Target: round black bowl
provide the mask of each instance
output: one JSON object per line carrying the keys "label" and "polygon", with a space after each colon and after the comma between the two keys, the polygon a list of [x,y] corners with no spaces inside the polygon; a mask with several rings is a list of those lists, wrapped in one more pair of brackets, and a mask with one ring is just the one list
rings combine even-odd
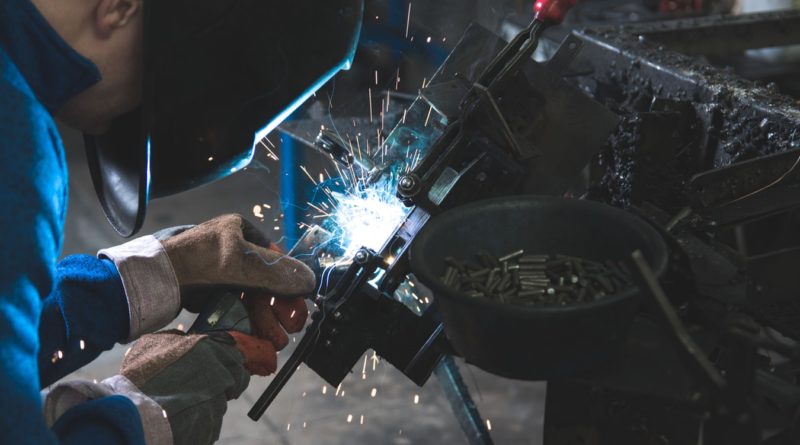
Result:
{"label": "round black bowl", "polygon": [[626,261],[634,250],[640,250],[659,277],[667,268],[667,249],[664,241],[654,228],[641,219],[622,210],[591,201],[534,196],[517,196],[477,202],[450,210],[434,218],[415,239],[410,251],[411,268],[416,277],[431,289],[444,321],[446,334],[454,349],[468,361],[487,371],[506,377],[529,380],[543,380],[583,374],[612,358],[621,350],[638,306],[639,290],[634,286],[594,302],[558,307],[535,307],[500,303],[488,299],[470,297],[444,285],[441,278],[446,268],[443,259],[449,257],[471,259],[479,249],[499,256],[521,249],[530,254],[555,253],[602,261]]}

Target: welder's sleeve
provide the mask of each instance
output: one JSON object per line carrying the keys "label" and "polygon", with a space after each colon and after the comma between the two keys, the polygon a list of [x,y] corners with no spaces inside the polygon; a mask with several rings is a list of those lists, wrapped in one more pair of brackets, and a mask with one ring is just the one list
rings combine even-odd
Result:
{"label": "welder's sleeve", "polygon": [[[66,200],[66,184],[65,159],[59,145],[55,128],[44,111],[25,102],[18,90],[2,79],[7,70],[0,56],[0,151],[3,157],[0,166],[0,312],[0,443],[9,444],[143,444],[144,433],[137,407],[131,399],[120,397],[104,397],[76,407],[65,414],[51,428],[45,423],[39,375],[40,323],[45,306],[52,310],[51,293],[62,269],[56,267],[60,247]],[[68,340],[72,339],[62,318],[61,324],[52,323],[52,334]],[[70,281],[79,287],[93,281],[77,278]],[[114,317],[111,313],[94,312],[95,318]]]}
{"label": "welder's sleeve", "polygon": [[129,317],[128,304],[119,274],[113,262],[86,255],[75,255],[63,259],[57,266],[53,289],[43,302],[39,328],[40,349],[39,354],[39,366],[41,385],[45,387],[94,360],[101,352],[111,349],[115,344],[127,339],[129,331]]}

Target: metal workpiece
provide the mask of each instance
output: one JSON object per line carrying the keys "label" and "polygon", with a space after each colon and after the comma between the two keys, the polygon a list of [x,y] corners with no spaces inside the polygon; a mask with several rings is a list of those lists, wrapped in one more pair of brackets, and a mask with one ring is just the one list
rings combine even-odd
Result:
{"label": "metal workpiece", "polygon": [[[556,379],[549,382],[545,442],[550,445],[581,431],[607,443],[691,443],[702,435],[706,443],[737,438],[755,445],[756,420],[768,419],[778,433],[791,438],[796,396],[796,350],[769,337],[767,328],[797,340],[800,308],[796,301],[797,218],[792,209],[800,207],[800,106],[773,86],[753,82],[717,65],[765,46],[799,43],[799,12],[779,12],[731,17],[697,17],[566,30],[537,62],[531,57],[541,35],[541,24],[531,23],[508,43],[482,27],[471,26],[439,69],[413,99],[404,103],[403,119],[388,120],[391,132],[375,132],[383,148],[360,167],[371,180],[389,179],[407,214],[381,247],[359,250],[326,290],[301,345],[252,413],[259,416],[302,361],[330,384],[338,384],[370,347],[417,384],[424,384],[433,373],[438,378],[470,443],[491,443],[490,436],[449,354],[455,352],[495,375],[526,379]],[[358,163],[359,154],[334,130],[304,123],[307,142],[343,166]],[[501,215],[486,220],[465,216],[482,198],[499,205],[526,192],[538,194]],[[597,214],[567,217],[564,210],[593,200],[630,210],[618,220],[604,222]],[[413,279],[433,290],[435,304],[410,304],[397,296]],[[658,261],[618,264],[635,250],[630,237],[646,240]],[[557,212],[543,203],[546,195],[562,197]],[[628,222],[631,229],[612,237],[600,234]],[[425,234],[440,225],[436,237]]]}
{"label": "metal workpiece", "polygon": [[[528,58],[517,58],[515,52],[497,53],[483,71],[461,72],[454,78],[447,78],[450,66],[446,63],[439,72],[445,75],[443,88],[462,85],[454,90],[460,94],[423,96],[423,105],[432,110],[447,110],[442,117],[447,125],[411,173],[414,180],[413,193],[404,187],[398,193],[411,204],[423,207],[430,211],[483,197],[495,196],[515,190],[551,194],[563,193],[578,177],[582,168],[600,148],[617,123],[615,115],[565,82],[560,76],[580,50],[580,41],[570,37],[563,44],[560,50],[548,63],[540,64]],[[498,41],[497,37],[478,27],[471,27],[448,60],[455,63],[459,54],[480,54],[486,51],[487,42]],[[394,134],[386,140],[391,150],[396,140]],[[435,76],[428,88],[433,88],[441,82]],[[406,151],[401,138],[396,145],[402,152]],[[461,110],[458,120],[452,118],[453,110]],[[557,115],[560,119],[545,119]]]}
{"label": "metal workpiece", "polygon": [[639,35],[642,41],[662,45],[672,51],[691,56],[702,56],[735,53],[743,50],[783,46],[795,44],[800,40],[800,15],[795,11],[788,10],[737,15],[714,15],[686,18],[679,20],[664,20],[653,23],[623,25],[623,32]]}
{"label": "metal workpiece", "polygon": [[[770,13],[687,18],[574,30],[572,34],[582,41],[584,47],[569,69],[574,73],[570,80],[596,99],[616,103],[622,118],[621,124],[601,156],[605,177],[602,186],[607,199],[618,205],[627,206],[650,202],[672,213],[690,205],[699,216],[722,225],[755,219],[771,212],[784,210],[800,199],[787,185],[791,179],[792,161],[781,172],[777,163],[764,159],[761,178],[750,180],[747,175],[716,170],[745,161],[756,163],[755,158],[792,151],[800,148],[800,108],[795,99],[780,93],[775,86],[744,79],[732,70],[715,66],[712,61],[755,48],[800,43],[800,11],[780,11]],[[710,183],[728,174],[742,178],[738,187],[729,179],[724,181],[732,187],[723,192],[731,198],[708,199],[712,191],[723,189],[718,185],[702,189],[690,184]],[[784,187],[773,187],[777,180]],[[768,189],[777,193],[761,194]]]}
{"label": "metal workpiece", "polygon": [[355,364],[367,350],[372,349],[384,359],[405,373],[409,379],[421,386],[427,381],[446,349],[441,332],[440,323],[432,313],[420,315],[413,312],[403,304],[377,290],[369,283],[377,271],[386,265],[383,258],[362,248],[358,260],[353,263],[324,298],[319,299],[319,310],[312,315],[312,322],[307,328],[298,346],[248,414],[254,421],[260,418],[300,365],[304,363],[324,380],[333,386],[338,386],[350,372]]}

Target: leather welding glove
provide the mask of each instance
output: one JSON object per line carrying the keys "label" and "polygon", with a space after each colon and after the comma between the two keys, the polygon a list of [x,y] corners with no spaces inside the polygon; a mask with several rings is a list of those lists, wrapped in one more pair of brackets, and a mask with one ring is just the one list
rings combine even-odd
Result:
{"label": "leather welding glove", "polygon": [[251,374],[268,375],[275,371],[277,364],[275,349],[270,342],[233,331],[227,332],[221,331],[204,334],[186,334],[182,331],[172,330],[142,336],[125,355],[119,375],[99,382],[71,381],[60,383],[51,389],[45,400],[45,418],[50,426],[72,408],[86,401],[114,395],[126,397],[135,404],[140,415],[147,445],[202,445],[214,443],[219,437],[223,416],[227,408],[227,401],[238,398],[246,388]]}
{"label": "leather welding glove", "polygon": [[100,251],[99,256],[111,259],[119,270],[129,303],[130,323],[130,340],[163,327],[173,319],[182,307],[194,312],[200,311],[216,293],[222,290],[248,292],[246,303],[254,335],[272,340],[276,348],[281,349],[289,341],[284,330],[295,332],[302,328],[308,314],[303,297],[314,294],[315,276],[306,265],[273,249],[270,241],[256,228],[241,216],[232,214],[221,216],[199,225],[177,227],[136,239],[125,244]]}
{"label": "leather welding glove", "polygon": [[236,331],[201,334],[186,334],[181,331],[163,331],[158,333],[146,335],[138,340],[123,360],[120,373],[128,379],[148,397],[162,407],[170,424],[174,445],[196,445],[211,444],[218,439],[228,401],[239,397],[248,386],[250,374],[265,375],[273,373],[277,365],[276,352],[271,343]]}

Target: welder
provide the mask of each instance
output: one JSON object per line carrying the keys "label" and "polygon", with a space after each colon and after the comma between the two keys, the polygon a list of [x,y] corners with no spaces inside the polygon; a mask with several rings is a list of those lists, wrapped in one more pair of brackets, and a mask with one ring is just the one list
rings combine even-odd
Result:
{"label": "welder", "polygon": [[[253,156],[254,144],[353,58],[363,7],[360,0],[259,1],[255,0],[0,0],[0,264],[0,443],[203,444],[217,440],[227,401],[243,393],[251,374],[267,375],[276,369],[276,351],[287,345],[287,333],[302,329],[307,312],[303,297],[314,292],[315,276],[303,264],[277,252],[266,237],[239,215],[226,215],[198,225],[168,229],[89,255],[70,256],[58,262],[67,203],[66,159],[54,118],[85,133],[87,156],[95,188],[108,221],[123,236],[133,236],[142,225],[148,200],[200,186],[244,168]],[[175,330],[158,332],[183,309],[199,311],[218,290],[240,291],[248,309],[253,336],[231,331],[188,334]],[[118,375],[99,382],[77,381],[54,383],[118,343],[132,342]]]}

